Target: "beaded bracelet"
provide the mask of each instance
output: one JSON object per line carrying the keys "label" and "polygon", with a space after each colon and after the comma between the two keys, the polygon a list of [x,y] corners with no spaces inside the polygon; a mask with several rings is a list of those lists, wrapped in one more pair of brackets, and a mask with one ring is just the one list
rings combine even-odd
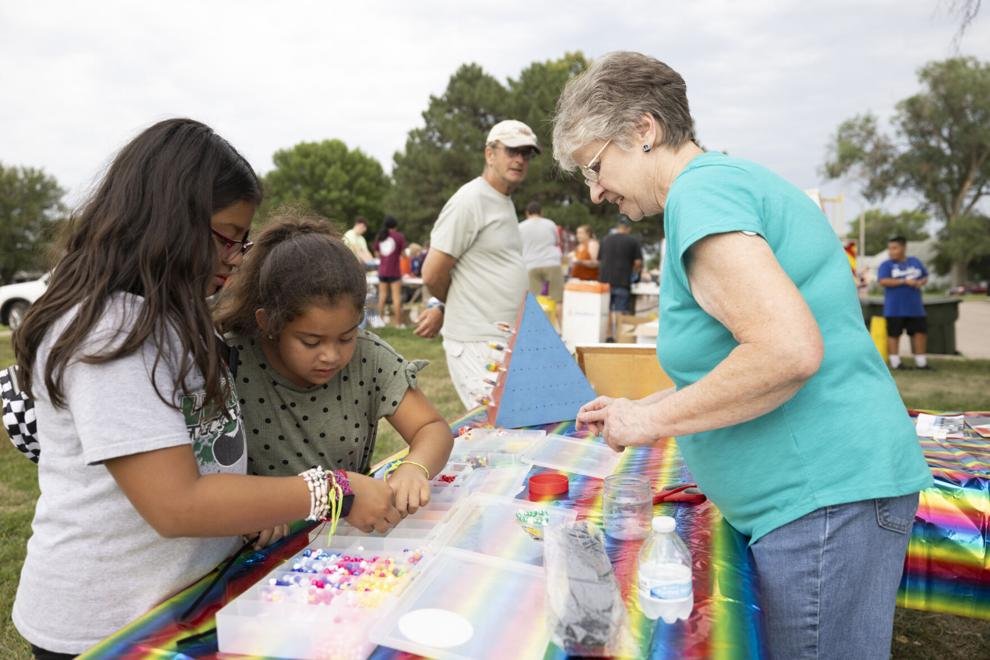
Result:
{"label": "beaded bracelet", "polygon": [[343,495],[350,495],[354,494],[345,470],[338,469],[333,471],[333,474],[342,491]]}
{"label": "beaded bracelet", "polygon": [[327,510],[327,502],[328,498],[326,474],[322,467],[318,466],[300,473],[300,475],[306,483],[310,494],[310,512],[305,520],[314,521],[321,520],[325,518]]}
{"label": "beaded bracelet", "polygon": [[391,463],[385,470],[383,477],[386,481],[390,474],[403,464],[411,464],[423,470],[426,476],[427,480],[430,480],[430,473],[427,467],[420,463],[406,459],[404,460],[397,460]]}
{"label": "beaded bracelet", "polygon": [[305,471],[299,474],[306,483],[310,493],[310,512],[307,520],[324,522],[329,520],[328,516],[335,508],[340,509],[344,495],[352,494],[348,480],[343,471],[327,471],[318,466]]}

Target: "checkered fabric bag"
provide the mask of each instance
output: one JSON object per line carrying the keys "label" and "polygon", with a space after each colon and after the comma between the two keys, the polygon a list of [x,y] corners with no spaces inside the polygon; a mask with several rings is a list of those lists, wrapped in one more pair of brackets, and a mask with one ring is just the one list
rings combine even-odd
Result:
{"label": "checkered fabric bag", "polygon": [[2,401],[2,419],[3,425],[13,445],[35,463],[39,462],[40,446],[37,440],[37,424],[33,401],[24,393],[19,388],[17,377],[17,365],[13,365],[5,369],[0,370],[0,401]]}
{"label": "checkered fabric bag", "polygon": [[[13,446],[34,462],[38,464],[41,450],[37,437],[37,421],[33,400],[20,389],[18,382],[18,365],[13,365],[0,371],[0,403],[2,403],[2,422]],[[226,345],[221,336],[217,335],[218,344],[232,374],[236,376],[239,361],[237,348]]]}

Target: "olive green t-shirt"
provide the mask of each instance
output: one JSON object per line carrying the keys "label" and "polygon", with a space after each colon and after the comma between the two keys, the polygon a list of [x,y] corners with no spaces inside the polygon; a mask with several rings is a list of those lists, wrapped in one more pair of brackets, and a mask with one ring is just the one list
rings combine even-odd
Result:
{"label": "olive green t-shirt", "polygon": [[293,475],[317,465],[357,472],[367,472],[374,447],[378,420],[394,413],[408,389],[416,386],[417,372],[428,363],[424,361],[407,361],[377,335],[361,330],[357,334],[355,353],[349,364],[326,384],[309,388],[298,387],[272,369],[255,337],[232,335],[226,339],[239,352],[236,387],[240,400],[248,449],[248,473],[267,476]]}

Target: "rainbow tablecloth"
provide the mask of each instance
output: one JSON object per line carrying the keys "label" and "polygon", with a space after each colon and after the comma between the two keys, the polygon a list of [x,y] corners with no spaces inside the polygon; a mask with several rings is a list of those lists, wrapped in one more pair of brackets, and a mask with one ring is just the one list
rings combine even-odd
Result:
{"label": "rainbow tablecloth", "polygon": [[[665,658],[764,658],[762,624],[754,571],[745,538],[730,527],[710,502],[700,505],[662,504],[655,507],[655,515],[671,515],[676,518],[678,532],[689,546],[694,566],[694,610],[689,620],[670,625],[647,619],[638,608],[636,586],[637,557],[642,541],[619,541],[606,536],[606,548],[612,561],[628,611],[638,657]],[[691,479],[672,438],[653,447],[628,449],[623,453],[616,471],[650,476],[654,490]],[[558,504],[576,509],[579,517],[602,525],[602,480],[571,474],[568,499]],[[575,430],[572,422],[543,427],[549,433],[581,437],[586,435]],[[483,414],[477,413],[468,416],[453,425],[456,429],[485,422]],[[389,649],[380,648],[373,659],[404,657]],[[566,657],[562,651],[552,646],[545,657]],[[531,474],[541,471],[535,467]]]}
{"label": "rainbow tablecloth", "polygon": [[315,524],[299,522],[292,525],[290,536],[261,551],[241,552],[229,566],[222,565],[193,584],[176,594],[78,657],[87,659],[104,658],[167,658],[174,659],[215,657],[217,652],[215,613],[228,602],[242,593],[282,562],[306,546],[309,542],[308,534]]}
{"label": "rainbow tablecloth", "polygon": [[[898,604],[905,607],[968,616],[990,620],[990,440],[981,438],[967,427],[965,439],[937,440],[921,438],[922,447],[935,479],[935,486],[922,492],[905,566],[905,571],[898,597]],[[986,416],[990,413],[964,413],[968,416]]]}
{"label": "rainbow tablecloth", "polygon": [[[924,439],[922,444],[936,480],[936,486],[923,492],[910,546],[898,601],[902,606],[990,619],[990,441],[969,437],[960,440],[936,441]],[[645,657],[760,657],[764,654],[756,583],[744,538],[725,523],[715,507],[709,503],[699,506],[659,505],[656,512],[675,515],[678,529],[690,547],[695,565],[695,608],[690,620],[673,625],[657,624],[643,617],[635,603],[635,559],[639,543],[608,540],[608,549],[627,602],[635,639]],[[211,573],[90,650],[83,658],[214,658],[217,651],[214,617],[216,611],[307,543],[307,535],[300,532],[272,548],[240,557],[227,578],[210,586],[216,573]],[[691,478],[671,439],[652,447],[625,451],[617,471],[651,475],[656,488]],[[569,500],[563,504],[577,509],[581,517],[601,522],[601,481],[573,475]],[[454,429],[481,423],[480,412],[454,422]],[[575,434],[572,424],[547,426],[549,433]],[[373,658],[407,657],[390,649],[378,648]],[[200,602],[183,620],[179,619],[198,598]],[[562,653],[551,648],[547,657],[563,657]]]}
{"label": "rainbow tablecloth", "polygon": [[[644,618],[636,604],[636,558],[641,542],[624,542],[608,539],[607,547],[628,606],[633,635],[644,656],[660,658],[675,657],[757,658],[763,656],[761,622],[753,570],[746,548],[746,540],[725,523],[715,507],[707,503],[694,507],[666,504],[656,507],[657,512],[676,516],[678,531],[690,547],[695,565],[694,585],[695,608],[690,620],[668,625]],[[210,587],[216,572],[211,573],[88,651],[82,658],[216,658],[215,612],[307,543],[307,534],[301,532],[268,550],[247,554],[236,561],[229,580],[222,580]],[[617,471],[651,475],[655,487],[676,483],[689,477],[672,439],[653,447],[625,451]],[[601,522],[601,481],[576,475],[571,478],[569,499],[559,504],[576,508],[582,517]],[[481,410],[452,424],[454,430],[483,422]],[[573,424],[548,425],[548,433],[574,434]],[[392,649],[378,648],[372,658],[409,657]],[[178,618],[198,599],[202,601],[181,623]],[[564,657],[563,653],[552,647],[546,657]]]}

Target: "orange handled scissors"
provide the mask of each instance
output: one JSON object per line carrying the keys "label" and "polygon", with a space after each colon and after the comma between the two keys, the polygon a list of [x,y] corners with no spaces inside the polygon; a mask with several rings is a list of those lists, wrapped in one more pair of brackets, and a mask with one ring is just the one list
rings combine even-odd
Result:
{"label": "orange handled scissors", "polygon": [[658,492],[653,497],[653,505],[665,502],[683,503],[694,505],[704,502],[707,498],[697,487],[697,483],[681,483],[665,488]]}

